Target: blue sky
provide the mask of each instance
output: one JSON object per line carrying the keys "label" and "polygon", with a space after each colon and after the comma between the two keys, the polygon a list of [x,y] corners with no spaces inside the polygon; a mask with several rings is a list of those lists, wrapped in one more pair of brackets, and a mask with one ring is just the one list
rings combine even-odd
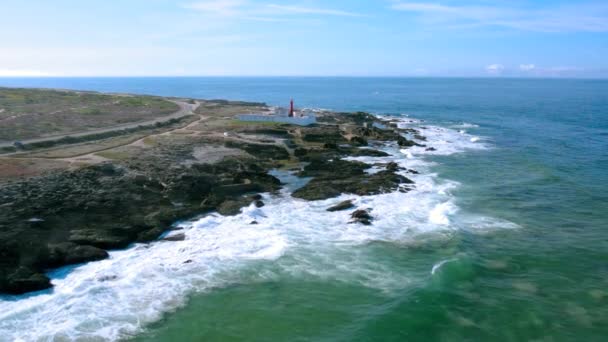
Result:
{"label": "blue sky", "polygon": [[333,0],[179,0],[0,0],[0,76],[188,76],[211,75],[277,76],[283,75],[322,76],[455,76],[532,77],[608,77],[608,1],[515,0],[477,1]]}

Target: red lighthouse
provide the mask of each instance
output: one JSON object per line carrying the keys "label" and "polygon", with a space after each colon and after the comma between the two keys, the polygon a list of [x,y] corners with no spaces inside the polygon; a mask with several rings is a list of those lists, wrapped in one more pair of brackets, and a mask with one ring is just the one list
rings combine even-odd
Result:
{"label": "red lighthouse", "polygon": [[293,117],[295,116],[294,113],[294,102],[292,98],[290,101],[290,104],[289,117]]}

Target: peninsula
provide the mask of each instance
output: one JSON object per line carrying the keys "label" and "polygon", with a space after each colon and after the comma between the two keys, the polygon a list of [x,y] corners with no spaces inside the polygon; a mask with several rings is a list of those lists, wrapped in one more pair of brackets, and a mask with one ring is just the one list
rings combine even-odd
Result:
{"label": "peninsula", "polygon": [[[310,181],[290,195],[305,201],[333,198],[343,193],[366,195],[410,190],[415,184],[403,174],[416,170],[404,170],[394,163],[367,164],[343,158],[355,156],[387,156],[380,148],[388,144],[397,144],[403,148],[424,144],[425,139],[416,129],[401,129],[389,120],[382,120],[367,113],[316,112],[316,123],[306,126],[292,125],[279,122],[246,122],[238,119],[244,113],[269,111],[264,103],[163,97],[56,90],[0,88],[0,294],[19,294],[53,287],[45,272],[54,268],[108,258],[108,250],[125,248],[134,243],[148,243],[158,240],[176,221],[215,211],[223,215],[235,215],[246,205],[265,206],[259,194],[277,192],[283,184],[268,171],[283,170]],[[335,205],[327,210],[352,210],[353,224],[374,224],[366,208],[356,208],[347,201]],[[183,235],[175,234],[168,240],[183,239]]]}

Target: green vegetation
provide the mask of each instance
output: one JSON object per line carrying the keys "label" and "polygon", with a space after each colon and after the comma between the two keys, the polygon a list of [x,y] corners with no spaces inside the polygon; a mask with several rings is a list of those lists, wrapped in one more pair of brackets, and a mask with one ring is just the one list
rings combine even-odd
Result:
{"label": "green vegetation", "polygon": [[[182,122],[192,120],[194,116],[190,115],[179,118],[175,118],[164,122],[158,122],[153,125],[145,125],[147,126],[140,125],[136,127],[120,130],[91,134],[80,136],[68,136],[54,140],[48,140],[39,142],[35,142],[21,145],[23,150],[31,150],[44,148],[48,148],[60,145],[75,144],[90,141],[100,140],[133,133],[143,130],[166,127]],[[0,149],[0,154],[14,152],[18,150],[13,146]]]}
{"label": "green vegetation", "polygon": [[0,141],[11,141],[66,134],[85,131],[114,126],[118,124],[132,123],[148,120],[175,112],[180,108],[174,103],[158,97],[146,96],[133,96],[104,94],[91,92],[26,89],[0,88]]}
{"label": "green vegetation", "polygon": [[267,121],[269,122],[263,121],[255,121],[257,122],[250,121],[234,120],[231,124],[231,126],[277,126],[284,125],[284,123],[278,122],[273,122]]}

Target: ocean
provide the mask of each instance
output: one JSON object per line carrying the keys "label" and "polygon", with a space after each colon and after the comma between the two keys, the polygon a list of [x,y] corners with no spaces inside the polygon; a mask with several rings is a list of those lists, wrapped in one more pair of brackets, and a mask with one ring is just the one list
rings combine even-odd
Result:
{"label": "ocean", "polygon": [[[291,198],[288,193],[302,181],[284,172],[275,173],[288,184],[279,196],[264,195],[265,208],[246,207],[239,216],[225,217],[215,214],[181,223],[188,239],[180,242],[139,245],[112,253],[110,259],[51,272],[55,291],[0,299],[0,341],[131,340],[140,341],[509,341],[605,341],[608,337],[608,80],[529,79],[381,78],[216,77],[204,78],[0,78],[0,86],[58,88],[266,102],[272,105],[286,105],[293,97],[297,106],[345,111],[364,111],[400,119],[403,127],[418,127],[436,152],[414,147],[408,150],[384,146],[390,157],[356,159],[370,162],[391,160],[418,172],[415,191],[362,197],[347,195],[328,200],[308,202]],[[358,205],[371,208],[376,221],[370,227],[348,224],[348,212],[326,213],[326,207],[343,199],[354,199]],[[97,281],[104,276],[115,277],[111,285]],[[259,225],[248,225],[255,218]]]}

